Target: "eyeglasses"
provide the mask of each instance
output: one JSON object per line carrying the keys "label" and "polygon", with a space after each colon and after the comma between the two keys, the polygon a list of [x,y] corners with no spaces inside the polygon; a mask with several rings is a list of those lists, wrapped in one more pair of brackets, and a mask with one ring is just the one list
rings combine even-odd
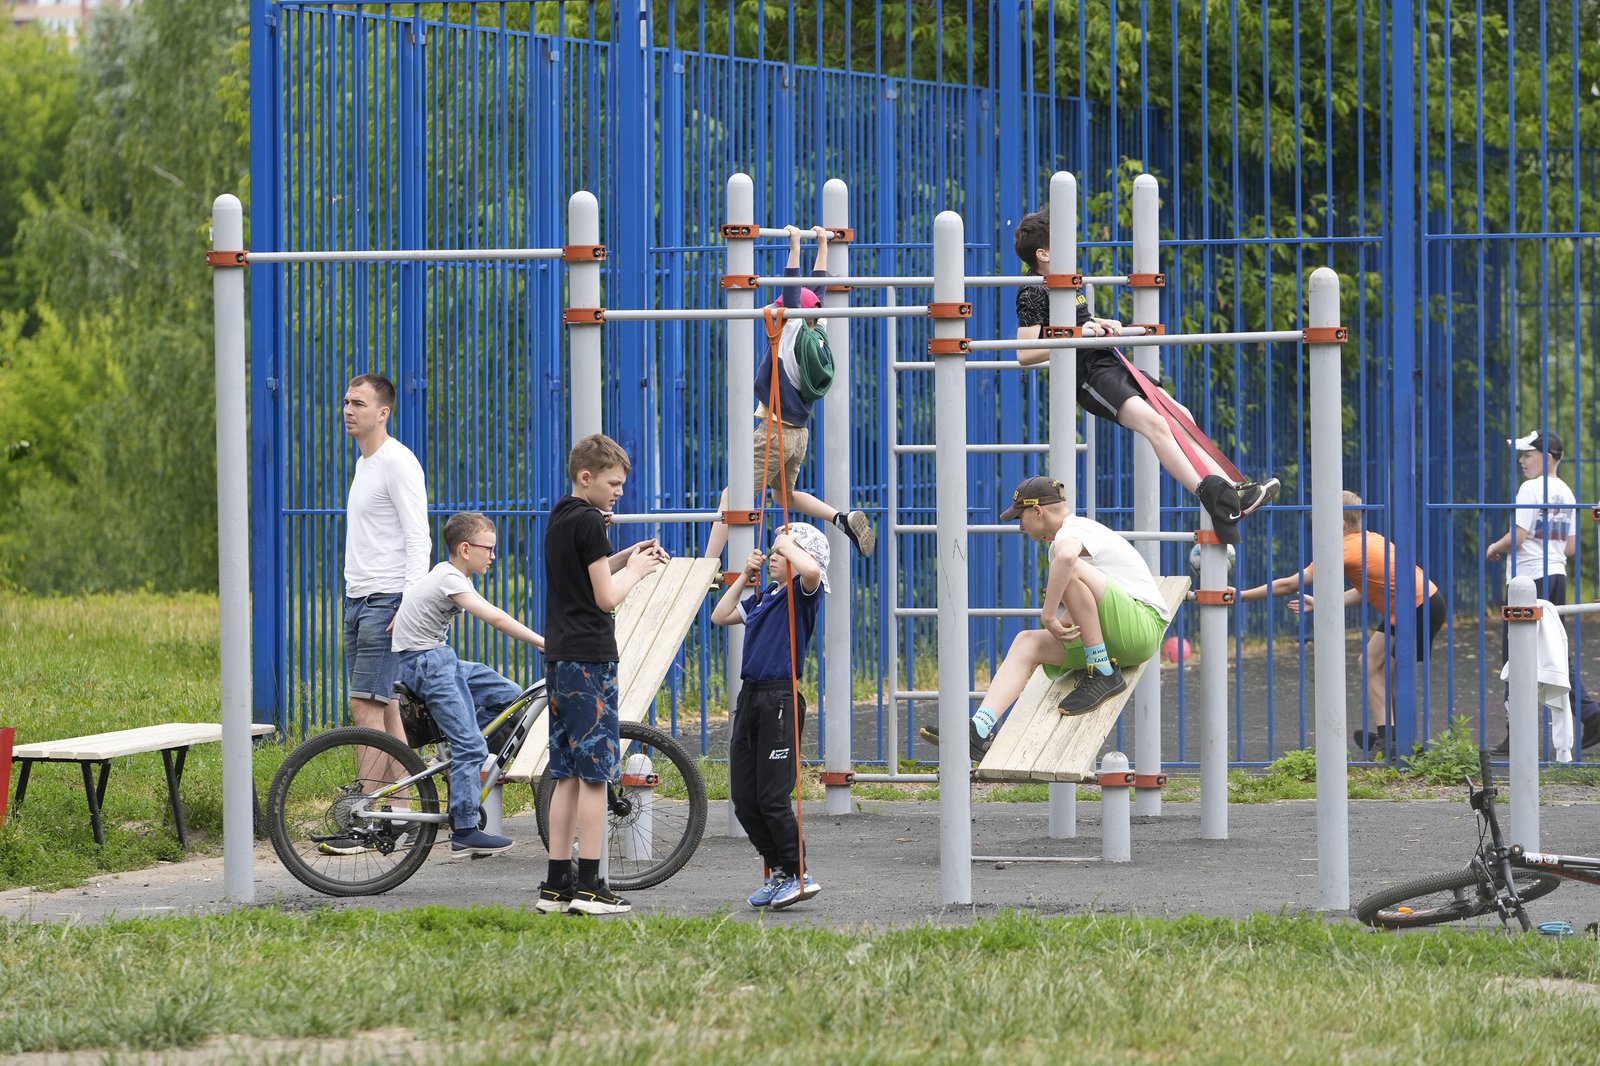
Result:
{"label": "eyeglasses", "polygon": [[488,545],[471,542],[467,542],[469,546],[479,548],[488,552],[493,557],[497,555],[497,548],[493,545]]}

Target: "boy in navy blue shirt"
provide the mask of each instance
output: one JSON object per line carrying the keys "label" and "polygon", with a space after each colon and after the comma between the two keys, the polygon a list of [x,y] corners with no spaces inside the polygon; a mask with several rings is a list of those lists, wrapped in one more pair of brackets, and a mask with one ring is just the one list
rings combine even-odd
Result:
{"label": "boy in navy blue shirt", "polygon": [[[741,672],[742,685],[734,713],[730,746],[730,795],[736,816],[768,867],[769,878],[748,900],[751,906],[781,909],[816,895],[822,888],[810,875],[800,876],[802,848],[798,823],[790,803],[790,792],[798,786],[799,760],[798,737],[804,726],[806,705],[802,697],[796,711],[793,679],[802,673],[804,657],[826,592],[829,548],[826,536],[813,526],[792,522],[775,536],[770,560],[772,583],[741,600],[746,587],[757,582],[765,559],[759,550],[751,552],[741,573],[713,610],[712,622],[725,626],[744,624],[747,628]],[[791,643],[789,604],[793,598],[794,638]]]}

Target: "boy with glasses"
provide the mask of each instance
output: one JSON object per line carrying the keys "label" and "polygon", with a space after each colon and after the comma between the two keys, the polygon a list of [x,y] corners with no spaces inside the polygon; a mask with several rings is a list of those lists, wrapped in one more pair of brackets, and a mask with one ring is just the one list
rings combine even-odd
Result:
{"label": "boy with glasses", "polygon": [[464,611],[498,630],[541,650],[545,639],[478,594],[471,579],[487,573],[497,553],[497,535],[493,523],[481,513],[467,512],[455,514],[444,524],[443,539],[451,555],[406,591],[394,621],[392,646],[399,658],[399,680],[422,700],[450,746],[449,805],[452,826],[451,853],[489,856],[509,849],[514,841],[480,830],[481,768],[489,753],[480,728],[523,692],[521,687],[483,664],[459,659],[447,641],[450,623]]}

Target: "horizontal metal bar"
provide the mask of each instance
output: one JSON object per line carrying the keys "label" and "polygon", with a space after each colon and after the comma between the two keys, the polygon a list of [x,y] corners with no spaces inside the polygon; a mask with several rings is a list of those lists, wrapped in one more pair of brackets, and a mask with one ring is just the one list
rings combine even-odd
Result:
{"label": "horizontal metal bar", "polygon": [[1556,606],[1556,613],[1561,616],[1568,616],[1592,614],[1600,614],[1600,601],[1580,604],[1562,605]]}
{"label": "horizontal metal bar", "polygon": [[1600,237],[1600,231],[1544,231],[1542,232],[1486,233],[1481,232],[1465,233],[1423,233],[1425,240],[1447,241],[1545,240],[1552,239],[1576,239]]}
{"label": "horizontal metal bar", "polygon": [[[1047,453],[1050,449],[1050,445],[1042,444],[967,444],[966,449],[969,454],[1018,454]],[[939,449],[938,445],[897,444],[890,449],[896,454],[936,454]],[[1086,449],[1086,444],[1078,444],[1080,450]]]}
{"label": "horizontal metal bar", "polygon": [[935,783],[939,780],[937,774],[864,773],[855,772],[854,779],[855,784],[870,783]]}
{"label": "horizontal metal bar", "polygon": [[1304,338],[1302,330],[1278,330],[1211,333],[1053,339],[972,340],[969,347],[973,351],[1001,351],[1066,348],[1075,349],[1123,347],[1171,347],[1230,344],[1301,343]]}
{"label": "horizontal metal bar", "polygon": [[639,524],[682,524],[720,522],[722,518],[721,512],[662,512],[660,513],[647,513],[613,514],[608,517],[611,525]]}
{"label": "horizontal metal bar", "polygon": [[[1113,530],[1128,541],[1141,541],[1183,543],[1191,543],[1196,539],[1193,531],[1165,531]],[[998,534],[1015,534],[1021,532],[1020,526],[1013,524],[968,524],[967,533]],[[938,526],[930,524],[896,524],[892,526],[893,533],[920,534],[935,534]]]}
{"label": "horizontal metal bar", "polygon": [[[759,320],[763,318],[763,309],[699,308],[621,309],[606,308],[603,312],[603,320],[609,322],[682,320]],[[895,318],[926,316],[929,309],[924,305],[854,306],[832,308],[785,309],[785,318],[806,319],[897,317]]]}
{"label": "horizontal metal bar", "polygon": [[251,251],[246,253],[249,263],[398,262],[413,261],[443,262],[448,261],[484,261],[562,259],[564,253],[562,248],[515,248],[511,249],[417,249],[302,251]]}
{"label": "horizontal metal bar", "polygon": [[[1008,617],[1027,618],[1037,617],[1040,613],[1037,608],[970,608],[966,611],[967,617],[1010,618]],[[938,617],[942,613],[940,608],[915,608],[893,607],[890,612],[897,617]]]}
{"label": "horizontal metal bar", "polygon": [[[891,699],[895,702],[901,702],[936,699],[941,695],[937,690],[903,690],[890,693]],[[976,690],[968,690],[968,699],[982,699],[987,692]]]}
{"label": "horizontal metal bar", "polygon": [[[971,371],[1032,369],[1015,360],[968,360],[963,363],[964,369]],[[892,369],[898,371],[916,371],[925,372],[934,370],[936,363],[933,359],[915,361],[894,361],[891,365]],[[1036,364],[1042,367],[1046,364]]]}
{"label": "horizontal metal bar", "polygon": [[970,857],[974,863],[1089,863],[1102,861],[1100,856],[987,856],[974,854]]}
{"label": "horizontal metal bar", "polygon": [[[934,281],[932,275],[900,276],[841,275],[821,277],[813,276],[804,278],[777,276],[755,276],[755,285],[762,287],[785,287],[800,284],[809,286],[822,285],[846,285],[858,288],[931,287]],[[976,275],[963,277],[964,286],[978,288],[1017,287],[1044,285],[1043,275],[993,276]],[[1128,275],[1085,275],[1082,280],[1087,284],[1114,285],[1127,285]]]}

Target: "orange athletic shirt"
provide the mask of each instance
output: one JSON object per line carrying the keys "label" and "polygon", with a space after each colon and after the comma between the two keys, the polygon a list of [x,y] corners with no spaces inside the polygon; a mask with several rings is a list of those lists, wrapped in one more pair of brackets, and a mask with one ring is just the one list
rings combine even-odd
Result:
{"label": "orange athletic shirt", "polygon": [[[1347,533],[1343,540],[1343,568],[1346,579],[1352,587],[1365,587],[1365,597],[1393,622],[1390,600],[1395,588],[1393,550],[1382,535],[1368,531]],[[1416,606],[1420,606],[1437,591],[1436,585],[1426,579],[1419,566],[1416,570]]]}

